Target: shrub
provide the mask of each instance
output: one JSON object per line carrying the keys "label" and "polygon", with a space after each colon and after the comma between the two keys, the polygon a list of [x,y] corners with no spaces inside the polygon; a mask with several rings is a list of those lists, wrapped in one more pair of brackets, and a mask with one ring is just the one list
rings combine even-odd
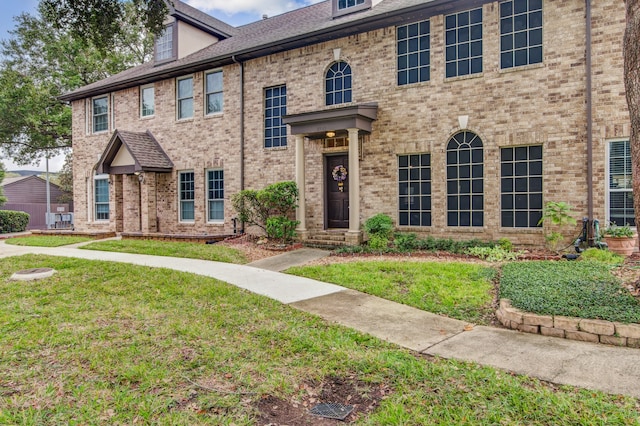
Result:
{"label": "shrub", "polygon": [[380,213],[375,215],[371,217],[365,221],[364,226],[365,231],[370,237],[376,235],[384,237],[388,240],[391,235],[393,231],[393,221],[388,215]]}
{"label": "shrub", "polygon": [[416,233],[397,233],[394,237],[394,244],[398,250],[403,251],[411,251],[417,248],[418,239]]}
{"label": "shrub", "polygon": [[589,248],[582,253],[580,257],[581,260],[587,260],[600,262],[611,265],[618,265],[624,263],[624,257],[620,255],[608,250],[604,250],[596,248]]}
{"label": "shrub", "polygon": [[504,249],[502,246],[489,247],[485,246],[477,246],[466,249],[465,254],[475,256],[490,262],[500,262],[517,260],[520,253]]}
{"label": "shrub", "polygon": [[291,241],[295,236],[295,229],[299,222],[295,221],[283,216],[274,216],[268,218],[266,222],[266,229],[267,237],[270,238],[286,241]]}
{"label": "shrub", "polygon": [[29,221],[30,215],[24,212],[0,210],[0,233],[6,233],[21,232],[25,231],[28,225]]}
{"label": "shrub", "polygon": [[369,237],[368,246],[371,250],[378,251],[385,251],[388,247],[389,239],[379,234],[374,234]]}

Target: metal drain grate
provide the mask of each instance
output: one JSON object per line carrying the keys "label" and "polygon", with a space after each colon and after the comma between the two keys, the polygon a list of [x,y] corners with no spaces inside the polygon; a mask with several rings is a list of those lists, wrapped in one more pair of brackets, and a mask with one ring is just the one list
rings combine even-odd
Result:
{"label": "metal drain grate", "polygon": [[348,415],[354,410],[354,406],[350,405],[345,405],[337,403],[322,403],[313,407],[310,411],[312,414],[331,419],[341,420],[345,420]]}

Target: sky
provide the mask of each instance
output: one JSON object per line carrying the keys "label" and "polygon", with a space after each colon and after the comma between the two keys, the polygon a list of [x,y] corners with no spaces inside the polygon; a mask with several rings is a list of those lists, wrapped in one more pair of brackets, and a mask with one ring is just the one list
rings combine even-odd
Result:
{"label": "sky", "polygon": [[[233,26],[239,26],[262,19],[263,15],[273,16],[321,1],[322,0],[188,0],[184,1],[192,6]],[[2,11],[0,15],[0,39],[6,39],[10,36],[8,32],[14,28],[15,23],[13,18],[23,13],[35,13],[40,0],[0,0],[0,7]],[[9,160],[0,158],[6,170],[45,170],[45,160],[38,164],[23,166],[18,166]],[[50,171],[59,171],[64,162],[64,155],[50,159],[49,165]]]}

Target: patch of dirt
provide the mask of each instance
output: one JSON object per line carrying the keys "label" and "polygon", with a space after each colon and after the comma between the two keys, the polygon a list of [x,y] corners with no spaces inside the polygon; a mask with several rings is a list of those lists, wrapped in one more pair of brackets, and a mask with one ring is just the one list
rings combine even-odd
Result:
{"label": "patch of dirt", "polygon": [[259,260],[279,254],[280,252],[267,249],[264,245],[258,244],[258,237],[251,235],[245,234],[236,238],[229,238],[219,243],[218,244],[239,250],[244,253],[249,262],[253,262]]}
{"label": "patch of dirt", "polygon": [[[354,422],[362,416],[366,415],[375,409],[380,404],[378,403],[393,391],[385,384],[370,384],[359,380],[354,376],[347,377],[329,377],[321,382],[308,382],[301,385],[298,399],[288,401],[271,396],[267,396],[260,399],[255,406],[259,413],[258,426],[297,426],[301,425],[324,426],[331,426]],[[311,414],[310,410],[319,403],[336,403],[353,406],[355,408],[344,421],[335,420]]]}
{"label": "patch of dirt", "polygon": [[619,267],[613,268],[611,272],[622,281],[625,288],[635,297],[640,301],[640,253],[635,253],[626,258],[624,263]]}

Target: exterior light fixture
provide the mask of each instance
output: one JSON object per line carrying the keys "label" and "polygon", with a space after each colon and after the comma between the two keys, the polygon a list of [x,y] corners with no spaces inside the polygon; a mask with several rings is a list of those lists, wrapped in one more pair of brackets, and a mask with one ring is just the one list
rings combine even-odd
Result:
{"label": "exterior light fixture", "polygon": [[335,137],[335,132],[331,131],[327,131],[329,132],[326,132],[326,137],[331,138]]}

